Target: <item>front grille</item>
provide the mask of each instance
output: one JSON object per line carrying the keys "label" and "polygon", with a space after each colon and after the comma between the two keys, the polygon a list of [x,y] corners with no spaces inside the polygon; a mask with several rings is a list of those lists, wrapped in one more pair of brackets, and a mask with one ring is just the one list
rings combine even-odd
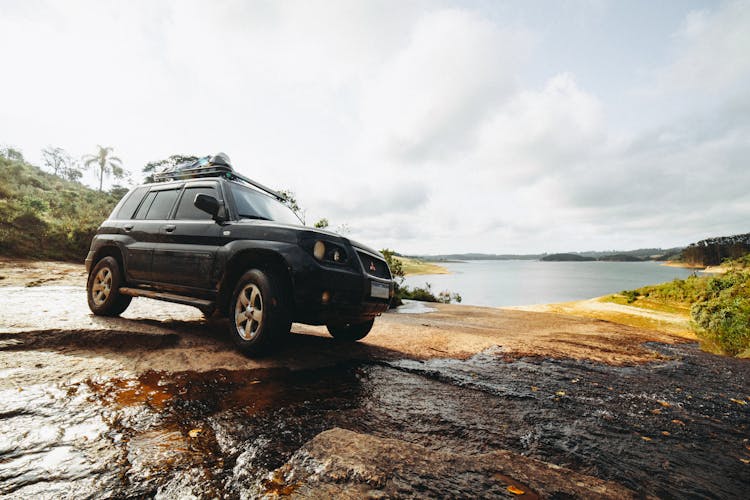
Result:
{"label": "front grille", "polygon": [[366,273],[379,278],[387,279],[391,279],[391,274],[385,261],[379,258],[364,252],[356,251]]}

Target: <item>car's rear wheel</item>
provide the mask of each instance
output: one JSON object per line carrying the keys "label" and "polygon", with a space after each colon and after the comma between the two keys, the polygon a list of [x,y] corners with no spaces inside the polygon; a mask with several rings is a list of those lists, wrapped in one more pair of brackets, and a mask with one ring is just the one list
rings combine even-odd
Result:
{"label": "car's rear wheel", "polygon": [[353,342],[361,339],[368,335],[374,324],[374,318],[367,321],[359,323],[350,323],[330,324],[326,325],[329,332],[336,340],[347,342]]}
{"label": "car's rear wheel", "polygon": [[239,349],[249,355],[259,355],[267,352],[273,347],[290,331],[291,323],[281,282],[271,274],[257,269],[248,271],[239,279],[232,297],[230,313],[230,335],[232,340]]}
{"label": "car's rear wheel", "polygon": [[97,315],[108,316],[117,316],[126,310],[132,299],[132,297],[120,294],[119,289],[122,283],[122,277],[119,265],[117,261],[114,257],[109,256],[102,259],[95,265],[89,275],[87,283],[87,298],[89,307],[92,312]]}

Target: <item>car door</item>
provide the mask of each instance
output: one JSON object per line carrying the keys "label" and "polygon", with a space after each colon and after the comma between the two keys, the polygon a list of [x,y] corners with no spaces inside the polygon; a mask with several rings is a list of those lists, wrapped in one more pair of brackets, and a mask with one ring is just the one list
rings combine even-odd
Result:
{"label": "car door", "polygon": [[222,226],[216,223],[209,214],[195,207],[194,202],[197,194],[206,194],[222,200],[220,186],[215,181],[202,181],[187,184],[181,195],[173,219],[162,225],[162,242],[154,249],[153,272],[154,280],[166,284],[199,289],[213,289],[218,278],[215,272],[216,256],[219,248],[223,243]]}
{"label": "car door", "polygon": [[175,185],[154,187],[146,196],[131,220],[124,223],[122,227],[125,234],[129,235],[132,239],[126,247],[127,271],[128,281],[150,282],[154,280],[152,270],[154,249],[161,243],[162,236],[160,232],[164,224],[168,221],[175,203],[180,193],[182,185]]}

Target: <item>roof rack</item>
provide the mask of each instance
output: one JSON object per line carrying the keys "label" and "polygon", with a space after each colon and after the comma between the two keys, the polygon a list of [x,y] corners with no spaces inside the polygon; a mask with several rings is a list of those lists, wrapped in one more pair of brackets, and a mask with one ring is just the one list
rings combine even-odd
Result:
{"label": "roof rack", "polygon": [[235,172],[231,166],[219,164],[211,164],[208,160],[203,158],[189,164],[178,165],[172,169],[160,172],[154,175],[154,180],[158,182],[173,180],[182,180],[209,177],[221,177],[231,180],[238,180],[250,185],[274,197],[280,201],[285,201],[285,198],[276,191],[263,185],[249,178]]}

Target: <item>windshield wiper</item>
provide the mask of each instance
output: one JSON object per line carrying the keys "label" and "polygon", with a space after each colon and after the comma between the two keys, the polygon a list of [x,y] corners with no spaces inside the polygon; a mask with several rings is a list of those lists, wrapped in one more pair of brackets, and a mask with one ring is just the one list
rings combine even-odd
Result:
{"label": "windshield wiper", "polygon": [[262,220],[272,220],[270,218],[258,215],[243,214],[239,214],[240,219],[241,218],[251,219]]}

